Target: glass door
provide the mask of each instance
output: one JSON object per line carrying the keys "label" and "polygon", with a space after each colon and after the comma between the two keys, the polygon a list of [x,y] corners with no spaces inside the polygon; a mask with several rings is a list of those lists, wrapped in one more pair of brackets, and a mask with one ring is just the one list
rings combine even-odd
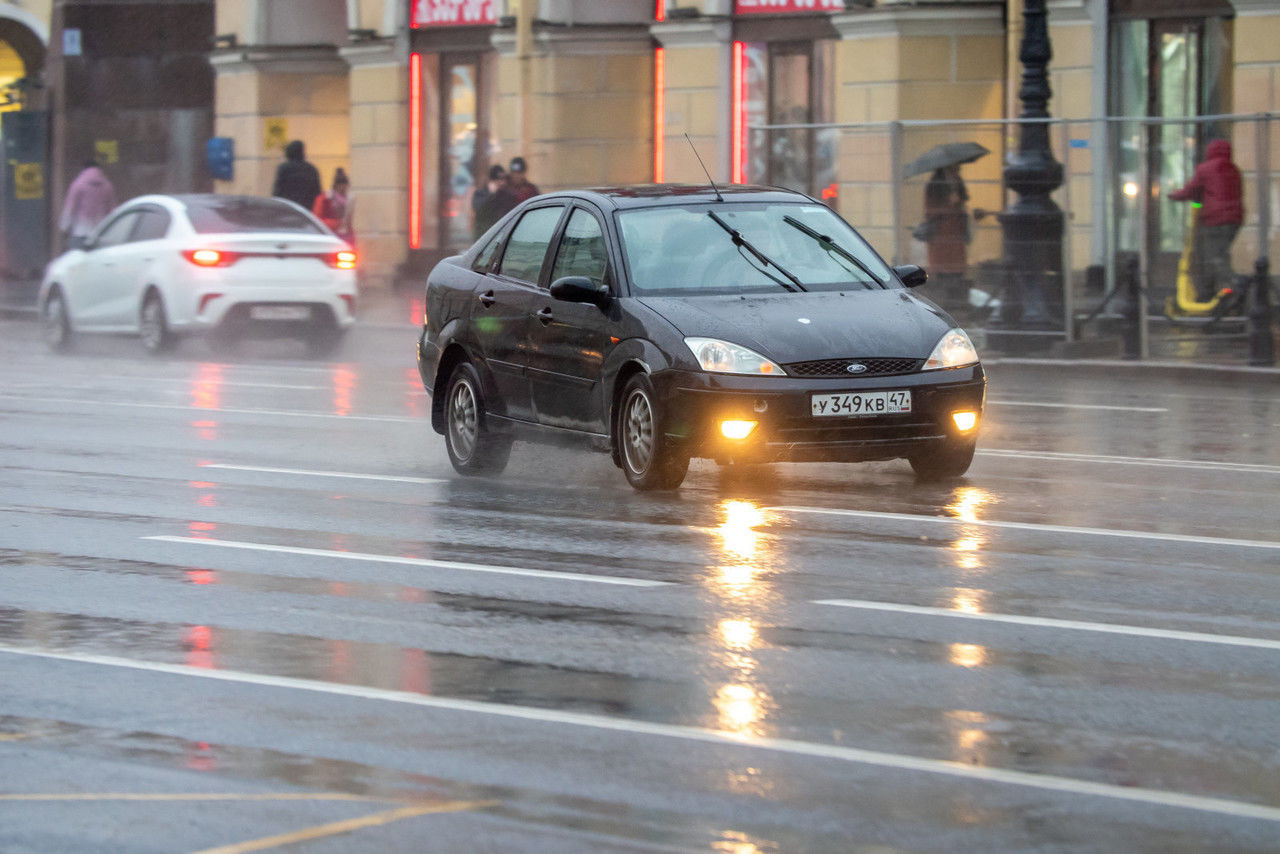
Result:
{"label": "glass door", "polygon": [[487,177],[490,153],[490,123],[485,110],[487,78],[484,59],[479,53],[442,54],[441,85],[441,110],[439,182],[439,246],[447,250],[459,250],[469,246],[474,238],[471,199],[477,185]]}

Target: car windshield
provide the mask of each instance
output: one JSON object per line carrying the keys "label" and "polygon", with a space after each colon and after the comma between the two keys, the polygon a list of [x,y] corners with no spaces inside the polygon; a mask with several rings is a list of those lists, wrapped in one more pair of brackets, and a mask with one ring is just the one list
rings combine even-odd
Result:
{"label": "car windshield", "polygon": [[214,234],[248,232],[297,232],[309,234],[324,234],[323,230],[311,219],[290,205],[269,199],[238,198],[192,200],[186,203],[188,216],[195,231],[202,234]]}
{"label": "car windshield", "polygon": [[[637,294],[661,295],[698,293],[719,294],[788,290],[833,291],[857,288],[897,287],[892,273],[883,260],[843,221],[826,207],[815,203],[712,203],[695,205],[629,210],[617,215],[633,288]],[[800,285],[792,286],[791,275]]]}

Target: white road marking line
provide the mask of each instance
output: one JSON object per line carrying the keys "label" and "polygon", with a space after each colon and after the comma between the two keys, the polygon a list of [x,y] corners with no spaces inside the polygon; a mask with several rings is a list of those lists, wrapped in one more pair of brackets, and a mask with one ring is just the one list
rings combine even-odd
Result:
{"label": "white road marking line", "polygon": [[421,424],[423,419],[397,416],[341,415],[325,413],[298,411],[215,407],[201,407],[171,404],[154,404],[129,402],[0,394],[0,399],[44,403],[68,404],[101,407],[107,406],[116,407],[150,409],[216,414],[240,414],[329,419],[348,421],[362,421]]}
{"label": "white road marking line", "polygon": [[802,513],[897,521],[945,523],[1048,533],[1061,533],[1186,543],[1206,545],[1270,549],[1280,549],[1280,542],[1208,537],[1201,536],[1046,524],[988,520],[967,520],[963,518],[842,509],[786,506],[764,508],[769,511],[788,513]]}
{"label": "white road marking line", "polygon": [[1202,812],[1238,818],[1280,822],[1280,807],[1161,790],[1101,783],[1051,775],[971,765],[965,763],[788,739],[745,736],[735,733],[681,725],[649,722],[567,711],[450,698],[311,680],[152,662],[108,656],[60,652],[0,645],[0,653],[269,687],[305,691],[543,723],[565,725],[816,758],[1047,791]]}
{"label": "white road marking line", "polygon": [[863,600],[837,599],[812,600],[812,604],[926,616],[934,616],[1013,624],[1043,628],[1077,630],[1167,640],[1173,640],[1275,650],[1280,650],[1280,640],[1132,626],[1127,625],[990,613],[960,611],[953,609]]}
{"label": "white road marking line", "polygon": [[353,479],[421,484],[435,484],[446,483],[448,479],[365,474],[342,472],[305,470],[286,468],[262,467],[209,463],[203,463],[200,468],[237,471],[320,477]]}
{"label": "white road marking line", "polygon": [[162,542],[198,545],[378,563],[384,563],[473,572],[634,587],[670,587],[672,582],[621,576],[604,576],[576,573],[406,557],[400,556],[297,547],[224,540],[175,536],[147,536],[140,539]]}
{"label": "white road marking line", "polygon": [[987,405],[1075,409],[1088,410],[1125,411],[1149,413],[1168,413],[1168,408],[1109,405],[1097,405],[1047,402],[1019,401],[988,398]]}
{"label": "white road marking line", "polygon": [[1041,451],[1027,451],[991,448],[978,450],[977,455],[984,456],[1051,461],[1060,461],[1160,467],[1274,474],[1280,474],[1280,466],[1230,462],[1099,455],[1076,453]]}

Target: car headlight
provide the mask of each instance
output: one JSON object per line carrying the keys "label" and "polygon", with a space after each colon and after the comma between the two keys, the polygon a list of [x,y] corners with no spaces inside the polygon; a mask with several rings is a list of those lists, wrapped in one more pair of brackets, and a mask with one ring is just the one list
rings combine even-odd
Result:
{"label": "car headlight", "polygon": [[785,372],[775,363],[742,346],[716,339],[690,337],[684,339],[703,370],[710,372],[737,374],[785,376]]}
{"label": "car headlight", "polygon": [[958,328],[953,328],[943,335],[924,364],[923,370],[929,370],[959,367],[979,363],[979,358],[977,352],[966,333]]}

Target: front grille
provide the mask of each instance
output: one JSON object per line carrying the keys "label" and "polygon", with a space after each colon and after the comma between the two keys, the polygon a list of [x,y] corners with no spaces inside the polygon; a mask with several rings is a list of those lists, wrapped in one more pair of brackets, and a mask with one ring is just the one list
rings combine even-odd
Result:
{"label": "front grille", "polygon": [[[790,376],[809,378],[840,378],[882,376],[913,373],[918,371],[924,360],[903,358],[878,358],[852,358],[819,360],[786,364],[782,366]],[[848,370],[849,365],[860,364],[866,367],[865,371],[855,373]]]}

